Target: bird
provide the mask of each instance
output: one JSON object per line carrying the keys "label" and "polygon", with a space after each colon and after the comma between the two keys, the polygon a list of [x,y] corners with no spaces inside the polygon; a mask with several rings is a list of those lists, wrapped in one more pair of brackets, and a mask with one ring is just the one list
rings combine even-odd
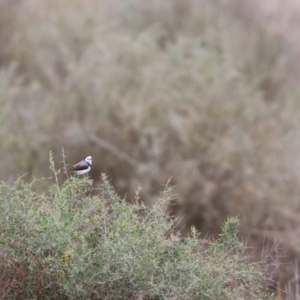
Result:
{"label": "bird", "polygon": [[72,166],[73,167],[69,168],[69,171],[73,171],[76,175],[83,175],[87,173],[91,170],[92,161],[92,157],[91,156],[87,156],[85,159]]}

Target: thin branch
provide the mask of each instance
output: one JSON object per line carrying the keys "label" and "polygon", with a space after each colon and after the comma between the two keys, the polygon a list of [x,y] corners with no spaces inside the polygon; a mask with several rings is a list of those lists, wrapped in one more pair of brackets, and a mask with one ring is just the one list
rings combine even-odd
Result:
{"label": "thin branch", "polygon": [[145,173],[149,174],[152,178],[153,179],[157,181],[159,177],[159,170],[153,166],[141,163],[137,160],[133,158],[129,155],[103,139],[91,133],[86,133],[90,140],[91,141],[100,147],[108,151],[119,158],[125,161],[130,165],[135,168],[138,173],[141,174],[145,174]]}
{"label": "thin branch", "polygon": [[117,156],[121,159],[125,161],[132,166],[136,168],[140,168],[142,165],[142,164],[138,162],[138,161],[131,157],[126,153],[120,150],[116,147],[108,142],[92,133],[88,133],[88,135],[89,139],[100,147],[107,150],[113,154]]}

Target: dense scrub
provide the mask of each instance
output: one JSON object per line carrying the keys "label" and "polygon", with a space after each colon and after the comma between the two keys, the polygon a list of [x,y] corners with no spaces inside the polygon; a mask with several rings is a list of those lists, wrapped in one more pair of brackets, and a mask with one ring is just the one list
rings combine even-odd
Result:
{"label": "dense scrub", "polygon": [[238,223],[237,218],[229,218],[225,224],[219,239],[213,243],[199,238],[199,234],[193,226],[191,236],[183,240],[172,230],[175,220],[169,219],[165,213],[168,204],[172,198],[171,189],[167,187],[157,203],[150,208],[144,205],[137,191],[134,203],[129,204],[117,195],[103,174],[103,185],[97,189],[97,196],[91,196],[93,182],[87,178],[80,179],[74,178],[67,179],[62,186],[53,185],[47,194],[36,193],[33,188],[34,182],[26,184],[20,179],[10,186],[2,182],[0,186],[0,299],[159,299],[272,299],[264,290],[266,279],[261,265],[257,263],[249,263],[243,253],[244,245],[237,239]]}
{"label": "dense scrub", "polygon": [[[298,257],[300,223],[299,188],[300,181],[299,164],[300,116],[298,77],[299,45],[290,36],[270,30],[247,6],[247,1],[194,1],[190,0],[164,1],[60,1],[10,1],[0,0],[0,163],[7,167],[0,169],[0,178],[11,183],[21,174],[28,173],[28,178],[48,176],[47,158],[49,149],[53,149],[57,160],[63,146],[69,163],[73,163],[87,155],[93,155],[92,177],[99,182],[101,172],[108,173],[119,193],[132,199],[139,184],[144,187],[140,194],[146,203],[155,204],[162,184],[170,178],[179,196],[172,203],[172,211],[180,217],[182,233],[188,234],[192,224],[204,235],[208,232],[217,235],[221,226],[228,215],[239,215],[242,235],[250,245],[260,248],[282,241],[280,260],[291,261]],[[271,271],[274,277],[283,291],[290,277]],[[47,180],[36,183],[40,191],[49,189]],[[295,276],[290,264],[285,264],[281,268]]]}

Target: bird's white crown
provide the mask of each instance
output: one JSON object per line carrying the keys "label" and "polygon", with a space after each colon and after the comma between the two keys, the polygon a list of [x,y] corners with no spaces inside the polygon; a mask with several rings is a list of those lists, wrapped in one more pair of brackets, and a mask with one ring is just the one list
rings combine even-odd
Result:
{"label": "bird's white crown", "polygon": [[85,161],[91,165],[92,165],[92,157],[91,156],[87,156],[85,159]]}

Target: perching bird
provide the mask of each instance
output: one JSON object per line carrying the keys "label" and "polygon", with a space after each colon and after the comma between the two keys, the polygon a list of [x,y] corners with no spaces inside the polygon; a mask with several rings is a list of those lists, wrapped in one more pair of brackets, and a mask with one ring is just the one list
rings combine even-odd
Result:
{"label": "perching bird", "polygon": [[83,175],[87,173],[91,170],[92,161],[92,157],[91,156],[87,156],[85,159],[79,162],[70,168],[69,171],[73,171],[77,175]]}

